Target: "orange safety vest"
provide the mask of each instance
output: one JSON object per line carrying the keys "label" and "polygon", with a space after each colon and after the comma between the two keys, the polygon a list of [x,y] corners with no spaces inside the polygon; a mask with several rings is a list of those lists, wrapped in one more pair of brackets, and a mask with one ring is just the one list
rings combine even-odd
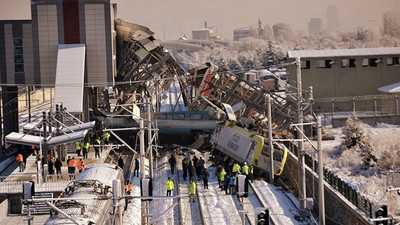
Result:
{"label": "orange safety vest", "polygon": [[75,167],[76,165],[76,160],[75,159],[71,159],[68,164],[68,167]]}
{"label": "orange safety vest", "polygon": [[84,170],[85,169],[85,165],[83,161],[79,161],[77,166],[78,170]]}
{"label": "orange safety vest", "polygon": [[16,160],[19,162],[23,162],[23,156],[20,154],[19,154],[16,156]]}
{"label": "orange safety vest", "polygon": [[133,186],[132,183],[129,183],[128,186],[128,191],[131,191]]}
{"label": "orange safety vest", "polygon": [[124,184],[125,191],[128,191],[129,185],[127,183],[125,186]]}

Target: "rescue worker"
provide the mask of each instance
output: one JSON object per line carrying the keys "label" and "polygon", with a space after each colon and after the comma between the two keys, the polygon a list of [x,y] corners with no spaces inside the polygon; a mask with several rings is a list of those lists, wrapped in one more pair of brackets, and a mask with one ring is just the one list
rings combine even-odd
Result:
{"label": "rescue worker", "polygon": [[85,168],[86,167],[84,161],[81,159],[80,159],[77,165],[77,167],[80,174]]}
{"label": "rescue worker", "polygon": [[76,165],[77,164],[75,159],[73,156],[72,159],[69,160],[68,165],[70,173],[69,175],[71,180],[74,179],[75,175]]}
{"label": "rescue worker", "polygon": [[189,202],[193,201],[194,203],[195,201],[196,185],[196,184],[197,183],[192,180],[190,180],[189,187]]}
{"label": "rescue worker", "polygon": [[133,186],[131,182],[127,181],[125,185],[125,191],[127,195],[130,195],[131,193],[131,189],[132,191]]}
{"label": "rescue worker", "polygon": [[88,140],[87,142],[86,140],[86,142],[83,147],[83,158],[86,159],[88,158],[88,153],[90,145]]}
{"label": "rescue worker", "polygon": [[110,134],[107,132],[106,131],[103,135],[104,140],[104,144],[106,145],[110,144],[109,143]]}
{"label": "rescue worker", "polygon": [[167,192],[166,196],[171,196],[171,193],[174,189],[174,184],[170,177],[168,177],[168,180],[166,182],[166,188]]}
{"label": "rescue worker", "polygon": [[75,142],[75,147],[78,158],[81,154],[81,150],[82,146],[81,140],[80,142],[79,140]]}
{"label": "rescue worker", "polygon": [[234,176],[230,176],[229,185],[229,192],[231,195],[235,194],[236,190],[235,185],[236,187],[236,177]]}
{"label": "rescue worker", "polygon": [[19,172],[23,172],[25,168],[25,165],[24,160],[22,154],[19,153],[16,157],[16,161],[19,162]]}
{"label": "rescue worker", "polygon": [[186,180],[188,172],[190,161],[191,160],[187,157],[185,157],[182,161],[183,175],[183,179]]}
{"label": "rescue worker", "polygon": [[222,168],[220,173],[219,176],[221,190],[223,190],[225,178],[226,173],[224,168]]}
{"label": "rescue worker", "polygon": [[240,173],[241,168],[239,164],[237,163],[236,162],[233,166],[232,170],[233,174],[237,175],[235,174]]}
{"label": "rescue worker", "polygon": [[245,163],[244,161],[244,165],[242,167],[242,174],[248,176],[249,172],[249,168],[246,161]]}
{"label": "rescue worker", "polygon": [[250,181],[253,182],[253,167],[251,164],[249,170]]}
{"label": "rescue worker", "polygon": [[100,152],[99,148],[101,144],[100,138],[97,137],[95,140],[95,147],[94,145],[95,153],[95,158],[98,158],[96,157],[100,158]]}

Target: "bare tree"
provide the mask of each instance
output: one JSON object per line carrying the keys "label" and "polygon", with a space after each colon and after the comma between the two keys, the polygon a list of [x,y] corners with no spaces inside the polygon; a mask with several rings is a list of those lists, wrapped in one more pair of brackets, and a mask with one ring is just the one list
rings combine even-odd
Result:
{"label": "bare tree", "polygon": [[288,24],[284,23],[276,23],[278,24],[274,24],[272,28],[273,30],[275,39],[280,42],[288,42],[293,40],[294,34],[294,33]]}
{"label": "bare tree", "polygon": [[383,21],[382,34],[384,35],[388,35],[394,37],[399,37],[400,35],[400,13],[398,12],[385,12],[383,15]]}

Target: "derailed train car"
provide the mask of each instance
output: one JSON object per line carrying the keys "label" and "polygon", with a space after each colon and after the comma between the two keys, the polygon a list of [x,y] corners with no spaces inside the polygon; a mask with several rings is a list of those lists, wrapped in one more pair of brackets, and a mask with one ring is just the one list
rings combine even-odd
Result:
{"label": "derailed train car", "polygon": [[48,225],[75,224],[71,219],[65,217],[62,213],[67,215],[78,223],[82,224],[103,225],[120,224],[122,221],[121,217],[125,200],[118,200],[119,209],[113,208],[113,202],[112,198],[113,194],[113,190],[112,186],[113,180],[119,179],[121,182],[121,187],[119,190],[123,191],[123,171],[116,165],[104,163],[94,164],[88,165],[84,171],[80,173],[78,178],[67,187],[62,195],[69,200],[62,200],[55,202],[55,206],[63,212],[61,213],[52,210],[50,216],[44,223]]}
{"label": "derailed train car", "polygon": [[[247,164],[252,165],[266,172],[269,171],[270,166],[269,159],[270,157],[267,139],[259,135],[254,134],[243,128],[235,125],[227,120],[225,124],[221,124],[215,129],[210,141],[215,145],[215,148],[228,156],[241,163],[246,162]],[[274,145],[274,174],[278,176],[282,174],[287,159],[288,149],[283,144],[275,142]]]}

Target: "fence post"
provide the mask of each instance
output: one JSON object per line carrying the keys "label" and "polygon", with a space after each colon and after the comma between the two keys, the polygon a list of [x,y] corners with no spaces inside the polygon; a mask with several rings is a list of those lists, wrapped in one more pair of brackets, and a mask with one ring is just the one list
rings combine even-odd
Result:
{"label": "fence post", "polygon": [[378,98],[374,97],[374,116],[377,116],[377,99]]}
{"label": "fence post", "polygon": [[353,114],[356,110],[355,98],[352,98],[353,112]]}
{"label": "fence post", "polygon": [[331,115],[332,119],[331,117],[332,120],[332,124],[333,123],[334,111],[334,105],[335,107],[334,103],[334,99],[332,97],[331,104],[331,111],[332,117]]}
{"label": "fence post", "polygon": [[397,116],[399,113],[399,98],[397,95],[395,101],[395,108],[396,106],[395,110]]}

